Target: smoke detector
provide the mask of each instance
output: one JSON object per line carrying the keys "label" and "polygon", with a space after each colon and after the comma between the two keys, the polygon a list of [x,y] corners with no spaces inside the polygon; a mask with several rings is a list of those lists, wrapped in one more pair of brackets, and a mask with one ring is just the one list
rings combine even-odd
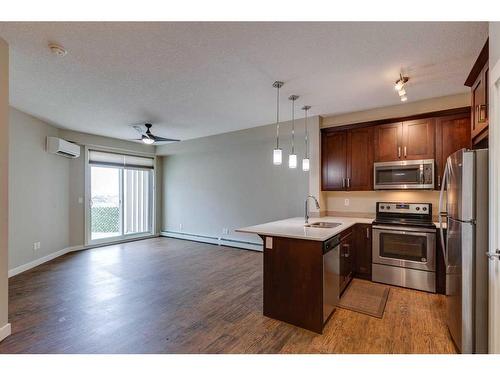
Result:
{"label": "smoke detector", "polygon": [[48,48],[49,46],[50,51],[55,55],[61,57],[65,56],[67,53],[66,49],[62,46],[56,43],[49,43]]}

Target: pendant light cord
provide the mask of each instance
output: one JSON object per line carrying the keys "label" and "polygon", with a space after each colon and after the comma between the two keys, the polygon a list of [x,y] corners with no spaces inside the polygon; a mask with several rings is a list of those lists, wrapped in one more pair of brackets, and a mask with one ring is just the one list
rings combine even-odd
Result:
{"label": "pendant light cord", "polygon": [[276,123],[276,149],[279,149],[279,96],[280,88],[278,85],[277,90],[277,104]]}
{"label": "pendant light cord", "polygon": [[305,158],[308,159],[308,121],[308,108],[305,108]]}
{"label": "pendant light cord", "polygon": [[292,100],[292,145],[291,154],[295,154],[294,149],[294,103],[296,99],[294,98],[290,99]]}

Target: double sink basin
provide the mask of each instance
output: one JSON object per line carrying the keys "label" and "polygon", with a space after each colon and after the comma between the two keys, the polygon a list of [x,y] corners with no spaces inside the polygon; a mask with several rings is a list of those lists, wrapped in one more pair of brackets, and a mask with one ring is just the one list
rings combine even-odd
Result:
{"label": "double sink basin", "polygon": [[324,228],[329,229],[334,228],[343,224],[339,223],[331,222],[314,222],[316,223],[307,224],[303,225],[306,227],[317,228]]}

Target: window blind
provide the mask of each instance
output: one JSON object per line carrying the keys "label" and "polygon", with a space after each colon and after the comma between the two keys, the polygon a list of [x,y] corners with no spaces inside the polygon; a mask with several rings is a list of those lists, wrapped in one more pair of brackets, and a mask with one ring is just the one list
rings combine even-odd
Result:
{"label": "window blind", "polygon": [[150,157],[146,157],[131,155],[116,153],[93,150],[89,150],[89,164],[94,165],[110,166],[126,168],[133,169],[154,169],[154,159]]}

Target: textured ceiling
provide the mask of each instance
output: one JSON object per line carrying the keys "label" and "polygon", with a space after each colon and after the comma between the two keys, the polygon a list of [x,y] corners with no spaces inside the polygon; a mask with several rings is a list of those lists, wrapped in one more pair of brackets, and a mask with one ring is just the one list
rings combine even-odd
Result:
{"label": "textured ceiling", "polygon": [[[275,93],[271,83],[278,79],[286,82],[282,90],[282,119],[290,119],[289,94],[298,94],[297,109],[304,104],[312,105],[311,114],[335,114],[397,104],[399,100],[393,89],[393,84],[401,69],[411,77],[408,87],[409,102],[467,91],[463,83],[487,36],[487,23],[358,23],[240,23],[5,23],[0,23],[0,36],[11,45],[10,85],[11,105],[60,127],[124,139],[132,138],[136,135],[129,125],[147,121],[155,123],[154,132],[165,137],[188,139],[273,123],[275,116]],[[49,41],[59,42],[69,51],[63,59],[50,54],[47,45]]]}

